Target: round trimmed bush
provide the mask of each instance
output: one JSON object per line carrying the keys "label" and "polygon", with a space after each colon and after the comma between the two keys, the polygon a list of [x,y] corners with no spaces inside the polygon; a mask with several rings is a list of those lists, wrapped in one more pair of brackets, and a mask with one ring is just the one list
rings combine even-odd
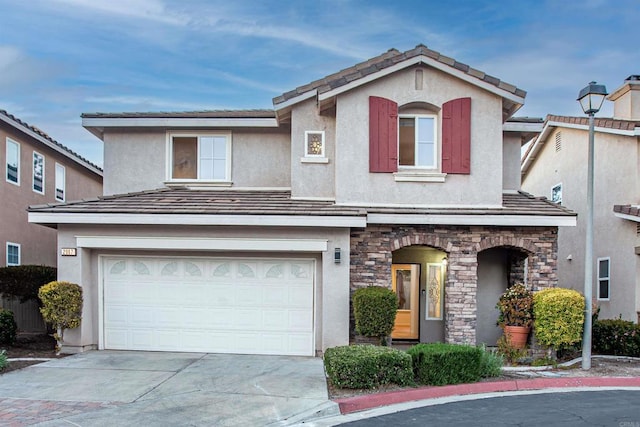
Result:
{"label": "round trimmed bush", "polygon": [[585,300],[581,293],[571,289],[561,288],[550,288],[534,293],[534,326],[536,338],[541,344],[557,348],[570,345],[579,342],[582,338],[585,310]]}
{"label": "round trimmed bush", "polygon": [[63,334],[65,329],[72,329],[80,326],[83,302],[82,289],[79,285],[73,283],[61,281],[53,281],[41,287],[38,293],[39,298],[42,302],[41,312],[44,320],[54,326],[58,332],[58,341],[63,341]]}

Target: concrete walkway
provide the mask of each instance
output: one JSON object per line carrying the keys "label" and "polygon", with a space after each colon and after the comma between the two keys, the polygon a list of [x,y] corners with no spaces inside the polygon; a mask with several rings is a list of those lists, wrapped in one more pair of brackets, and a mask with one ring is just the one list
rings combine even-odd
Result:
{"label": "concrete walkway", "polygon": [[32,366],[0,376],[0,425],[20,426],[31,425],[53,426],[66,425],[96,426],[115,425],[121,426],[158,425],[285,425],[320,416],[339,414],[337,403],[329,402],[322,360],[318,358],[302,357],[176,353],[93,351]]}

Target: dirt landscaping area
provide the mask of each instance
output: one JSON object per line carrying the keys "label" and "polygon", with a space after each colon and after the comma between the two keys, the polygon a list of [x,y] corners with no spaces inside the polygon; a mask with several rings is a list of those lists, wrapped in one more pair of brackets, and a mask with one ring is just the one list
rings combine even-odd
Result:
{"label": "dirt landscaping area", "polygon": [[[6,350],[7,357],[10,359],[15,358],[58,358],[67,356],[65,355],[56,355],[54,338],[45,334],[19,334],[16,341],[13,346],[0,345],[0,350]],[[42,363],[42,361],[33,360],[29,361],[12,361],[2,370],[0,370],[0,375],[8,372],[26,367],[38,363]]]}

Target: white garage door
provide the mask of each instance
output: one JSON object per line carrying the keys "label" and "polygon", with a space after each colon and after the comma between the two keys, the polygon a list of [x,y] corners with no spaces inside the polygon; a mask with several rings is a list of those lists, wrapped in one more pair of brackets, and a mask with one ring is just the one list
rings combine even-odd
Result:
{"label": "white garage door", "polygon": [[103,257],[103,326],[102,347],[104,349],[297,355],[314,355],[313,326],[313,260],[233,258]]}

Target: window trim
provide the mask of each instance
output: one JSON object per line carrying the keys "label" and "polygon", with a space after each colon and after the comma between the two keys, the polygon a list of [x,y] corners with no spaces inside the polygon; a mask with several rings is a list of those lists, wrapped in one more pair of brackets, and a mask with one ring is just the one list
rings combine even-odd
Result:
{"label": "window trim", "polygon": [[[596,275],[597,281],[597,301],[610,301],[611,295],[611,257],[597,257],[596,269],[597,273]],[[608,283],[608,298],[601,298],[600,293],[600,282],[606,280]],[[604,277],[600,276],[600,261],[607,261],[608,269],[608,275]]]}
{"label": "window trim", "polygon": [[[8,266],[17,266],[21,265],[21,245],[17,243],[7,241],[5,247],[5,265]],[[18,252],[18,263],[10,263],[9,260],[9,246],[13,246],[17,248]]]}
{"label": "window trim", "polygon": [[[440,162],[438,156],[439,149],[438,132],[438,114],[421,113],[419,114],[398,114],[398,151],[397,156],[398,160],[398,171],[405,170],[421,170],[433,172],[440,170]],[[400,165],[400,123],[401,119],[407,119],[409,118],[414,119],[415,126],[414,145],[414,157],[417,162],[419,143],[418,137],[419,127],[419,118],[428,118],[433,120],[433,158],[434,162],[433,166],[427,165]]]}
{"label": "window trim", "polygon": [[[33,159],[32,172],[32,189],[35,193],[43,195],[45,194],[45,185],[46,181],[45,177],[46,165],[46,160],[44,155],[34,150],[32,158]],[[36,176],[35,165],[36,156],[40,156],[42,159],[42,173],[41,182],[42,188],[39,192],[35,187]]]}
{"label": "window trim", "polygon": [[[9,183],[20,187],[21,163],[21,147],[20,143],[8,137],[6,138],[5,157],[5,180]],[[9,179],[9,148],[10,144],[15,144],[17,148],[17,170],[16,175],[18,180],[15,182]]]}
{"label": "window trim", "polygon": [[[304,132],[304,158],[311,158],[315,159],[322,158],[326,158],[325,131],[319,131],[309,130]],[[308,152],[308,140],[309,136],[315,134],[319,134],[320,136],[321,150],[321,154],[312,154]]]}
{"label": "window trim", "polygon": [[[197,183],[220,184],[227,184],[231,182],[232,154],[232,135],[231,131],[188,132],[167,132],[167,139],[166,150],[167,154],[166,177],[166,183]],[[200,137],[214,137],[219,136],[225,137],[226,141],[225,178],[223,179],[199,179],[201,178],[189,179],[173,178],[173,137],[195,137],[197,140],[197,174],[200,175]]]}
{"label": "window trim", "polygon": [[[62,164],[55,162],[55,192],[54,196],[56,201],[64,202],[66,199],[66,167]],[[62,171],[62,186],[59,185],[58,176],[58,170]],[[58,189],[62,189],[62,199],[58,195]]]}
{"label": "window trim", "polygon": [[[554,203],[561,204],[562,204],[562,198],[563,186],[562,182],[556,184],[551,187],[551,192],[550,201]],[[560,195],[559,200],[553,200],[554,191],[558,186],[560,189]]]}

